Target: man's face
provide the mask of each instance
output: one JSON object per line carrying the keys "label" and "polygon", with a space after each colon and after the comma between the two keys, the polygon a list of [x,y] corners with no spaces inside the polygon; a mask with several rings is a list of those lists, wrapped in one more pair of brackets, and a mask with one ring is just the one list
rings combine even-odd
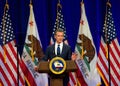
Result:
{"label": "man's face", "polygon": [[56,32],[55,38],[57,43],[59,43],[63,42],[64,37],[64,33],[62,32]]}

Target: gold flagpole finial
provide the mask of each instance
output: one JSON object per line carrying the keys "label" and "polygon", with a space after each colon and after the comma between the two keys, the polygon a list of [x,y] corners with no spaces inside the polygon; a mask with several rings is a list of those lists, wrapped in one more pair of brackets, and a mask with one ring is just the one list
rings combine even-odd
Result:
{"label": "gold flagpole finial", "polygon": [[32,0],[30,0],[30,4],[32,4]]}
{"label": "gold flagpole finial", "polygon": [[111,7],[111,3],[108,1],[110,0],[108,0],[106,4],[110,7]]}
{"label": "gold flagpole finial", "polygon": [[84,1],[83,0],[79,3],[81,4],[84,4]]}
{"label": "gold flagpole finial", "polygon": [[30,0],[30,2],[29,6],[32,7],[32,0]]}
{"label": "gold flagpole finial", "polygon": [[4,11],[7,9],[9,9],[8,0],[6,0],[6,5],[5,3]]}
{"label": "gold flagpole finial", "polygon": [[[31,50],[30,51],[32,52],[30,52],[32,60],[33,61],[35,60],[34,53],[34,49],[33,51],[34,45],[33,47],[34,43],[33,45],[34,40],[33,42],[33,36],[30,37],[30,38],[32,41]],[[32,4],[32,0],[30,0],[30,5],[29,3],[30,11],[30,22],[33,23],[33,19],[32,10],[33,5]],[[30,33],[32,33],[33,29],[34,29],[32,25],[30,25]]]}
{"label": "gold flagpole finial", "polygon": [[62,5],[60,4],[60,0],[58,0],[57,9],[58,11],[58,7],[62,8]]}

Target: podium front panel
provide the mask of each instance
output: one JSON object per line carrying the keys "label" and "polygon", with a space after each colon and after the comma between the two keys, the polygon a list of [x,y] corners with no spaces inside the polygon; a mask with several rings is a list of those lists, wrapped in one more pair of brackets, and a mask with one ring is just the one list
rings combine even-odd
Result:
{"label": "podium front panel", "polygon": [[66,63],[67,65],[66,72],[75,72],[77,69],[76,63],[72,60],[67,60]]}
{"label": "podium front panel", "polygon": [[39,69],[37,70],[41,73],[50,73],[49,66],[49,62],[45,61],[40,61],[42,62],[39,62],[38,67]]}

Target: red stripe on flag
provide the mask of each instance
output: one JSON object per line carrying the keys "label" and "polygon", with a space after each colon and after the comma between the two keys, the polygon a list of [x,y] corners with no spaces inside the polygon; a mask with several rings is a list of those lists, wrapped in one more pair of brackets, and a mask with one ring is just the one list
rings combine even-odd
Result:
{"label": "red stripe on flag", "polygon": [[108,45],[103,45],[105,44],[101,42],[100,49],[101,47],[101,51],[99,53],[102,51],[104,55],[105,57],[106,55],[106,51],[107,47],[103,47]]}
{"label": "red stripe on flag", "polygon": [[[116,66],[120,69],[119,67],[118,67],[119,63],[116,56],[117,54],[119,57],[120,53],[119,55],[120,52],[118,48],[117,49],[117,45],[113,40],[110,45],[112,45],[108,48],[110,48],[108,52],[109,52],[110,64],[110,72],[112,71],[115,75],[114,75],[110,73],[111,81],[112,81],[113,85],[116,85],[114,86],[118,85],[119,82],[116,81],[120,81],[119,78],[119,74],[117,68],[116,70]],[[97,63],[97,66],[102,75],[104,75],[103,78],[104,78],[104,83],[105,81],[106,85],[110,84],[108,83],[109,79],[107,81],[106,76],[110,76],[109,75],[105,75],[104,74],[103,70],[102,72],[103,69],[107,71],[106,72],[109,74],[109,73],[108,69],[109,71],[108,64],[106,64],[106,61],[105,63],[103,59],[106,59],[108,61],[106,57],[106,49],[105,51],[106,47],[102,45],[105,43],[101,42],[100,48],[101,50],[98,55],[99,60],[103,66],[103,68],[100,67],[99,63]],[[114,48],[115,51],[113,51]]]}
{"label": "red stripe on flag", "polygon": [[[112,45],[113,43],[114,47],[118,54],[118,55],[120,59],[120,52],[119,47],[120,49],[119,44],[116,43],[116,40],[114,40],[113,42],[112,40]],[[118,46],[117,47],[117,45],[118,45]]]}
{"label": "red stripe on flag", "polygon": [[14,47],[11,43],[13,42],[10,42],[6,45],[8,45],[14,56],[17,61],[17,51],[12,47]]}
{"label": "red stripe on flag", "polygon": [[0,68],[1,72],[4,77],[4,78],[6,81],[8,85],[8,86],[12,86],[12,85],[9,80],[8,78],[1,67],[0,65]]}
{"label": "red stripe on flag", "polygon": [[[8,59],[11,63],[13,66],[13,68],[16,68],[16,66],[14,62],[9,53],[10,52],[12,51],[7,51],[6,47],[4,47],[4,48],[6,52],[5,51],[7,58],[8,56]],[[15,60],[17,59],[15,58],[14,56]],[[2,46],[2,48],[3,48],[3,47]],[[3,55],[3,57],[4,57],[4,56]]]}
{"label": "red stripe on flag", "polygon": [[[117,47],[116,44],[112,44],[115,46],[111,47],[110,48],[111,54],[116,64],[119,65],[119,63],[113,51],[112,50],[113,47],[115,49],[117,54],[119,57],[118,58],[120,57],[119,53],[120,55],[118,48],[115,47]],[[117,67],[120,69],[120,66]]]}
{"label": "red stripe on flag", "polygon": [[69,82],[67,86],[71,86]]}
{"label": "red stripe on flag", "polygon": [[[115,65],[112,63],[112,61],[110,61],[110,65],[112,67],[112,69],[117,77],[118,78],[119,77],[118,71],[116,70]],[[115,57],[114,53],[112,51],[110,53],[111,53],[113,59],[114,59],[115,62],[116,62],[116,59],[113,58]],[[116,65],[119,65],[119,64],[115,63]],[[117,66],[119,68],[118,66]],[[111,49],[110,49],[111,50]],[[111,60],[111,59],[110,59]]]}
{"label": "red stripe on flag", "polygon": [[[108,85],[108,82],[99,64],[97,64],[98,72],[100,72],[101,77],[102,76],[102,78],[106,85]],[[102,75],[101,74],[102,74]]]}
{"label": "red stripe on flag", "polygon": [[[17,75],[17,65],[14,64],[18,62],[17,61],[16,58],[17,60],[17,55],[12,45],[11,44],[10,42],[8,45],[10,49],[13,49],[10,51],[8,51],[5,46],[4,48],[6,51],[6,55],[8,58],[8,59],[13,67]],[[13,53],[14,52],[13,56],[14,55],[13,59],[14,57],[15,61],[16,62],[14,62],[9,53],[10,52]],[[19,77],[22,84],[24,84],[24,81],[22,77],[21,78],[21,74],[20,77]],[[15,79],[14,81],[16,82]],[[11,52],[11,51],[12,51],[13,52]],[[15,57],[15,55],[16,55],[16,56]],[[12,74],[12,73],[11,72],[11,74]]]}
{"label": "red stripe on flag", "polygon": [[22,69],[23,72],[29,82],[31,86],[37,86],[37,85],[34,78],[33,77],[27,67],[23,60],[21,60],[23,66]]}
{"label": "red stripe on flag", "polygon": [[[4,63],[4,65],[9,73],[14,82],[17,83],[17,80],[16,80],[14,75],[12,71],[8,65],[8,63]],[[4,58],[3,55],[1,59],[2,61],[3,62],[4,62]],[[0,54],[1,54],[1,53],[0,52]],[[11,65],[12,65],[12,64],[11,63]],[[15,70],[16,70],[16,69],[15,68]],[[7,75],[7,74],[6,73],[6,75]]]}
{"label": "red stripe on flag", "polygon": [[118,80],[119,76],[119,75],[114,66],[112,63],[113,62],[110,62],[110,66]]}
{"label": "red stripe on flag", "polygon": [[114,84],[114,86],[117,86],[118,85],[115,79],[114,79],[112,74],[110,74],[111,80]]}
{"label": "red stripe on flag", "polygon": [[[11,62],[11,64],[13,67],[16,73],[16,69],[17,69],[12,59],[11,58],[11,57],[8,52],[9,52],[11,51],[7,51],[5,46],[4,48],[6,52],[7,59]],[[16,81],[16,80],[12,72],[8,66],[9,65],[5,65],[5,64],[8,64],[6,63],[4,64],[6,67],[11,76],[11,78],[12,76],[15,83]],[[4,62],[4,56],[0,53],[2,57],[2,61]]]}
{"label": "red stripe on flag", "polygon": [[108,72],[108,68],[106,62],[105,63],[103,59],[107,59],[106,58],[102,58],[101,53],[99,53],[98,58],[99,56],[99,60],[102,64],[107,74]]}
{"label": "red stripe on flag", "polygon": [[[15,47],[10,43],[12,42],[8,43],[8,45],[12,52],[15,58],[17,64],[17,59],[18,58],[19,58],[19,71],[20,69],[21,68],[22,68],[20,64],[20,58],[19,57],[17,57],[17,48],[16,50],[12,47]],[[21,77],[19,77],[22,84],[24,84],[24,81],[21,75],[20,70],[19,72],[19,76]],[[16,69],[16,74],[18,70]],[[15,42],[14,40],[13,42]],[[16,66],[17,69],[17,65]]]}
{"label": "red stripe on flag", "polygon": [[69,76],[74,84],[75,85],[76,85],[76,81],[75,81],[73,76],[71,72],[70,71]]}
{"label": "red stripe on flag", "polygon": [[75,65],[77,66],[77,69],[76,74],[78,75],[76,75],[79,81],[82,86],[87,86],[87,84],[83,77],[83,76],[78,66],[79,65]]}
{"label": "red stripe on flag", "polygon": [[[6,47],[3,48],[6,50],[6,55],[8,57],[8,59],[11,63],[14,69],[17,69],[17,68],[14,62],[10,55],[9,52],[11,52],[11,51],[8,51],[6,50]],[[17,70],[14,71],[17,72]],[[14,58],[16,58],[14,57]],[[4,57],[4,56],[3,56]],[[15,59],[16,60],[16,59]]]}
{"label": "red stripe on flag", "polygon": [[[119,64],[116,64],[115,57],[116,59],[116,57],[113,52],[111,46],[110,48],[110,53],[112,57],[111,57],[110,58],[110,67],[112,68],[110,68],[114,73],[116,75],[111,74],[111,77],[113,82],[115,86],[117,85],[117,83],[114,77],[116,76],[117,78],[116,77],[117,81],[119,79],[119,75],[115,67],[115,64],[117,65]],[[115,62],[114,64],[111,60],[111,58],[113,58],[113,59]]]}
{"label": "red stripe on flag", "polygon": [[3,82],[2,81],[0,77],[0,86],[4,86]]}
{"label": "red stripe on flag", "polygon": [[[21,70],[21,71],[19,70],[20,77],[21,83],[25,84],[24,74],[22,70],[22,66],[23,67],[20,59],[19,63]],[[21,75],[23,74],[23,76]],[[22,71],[22,74],[21,73]]]}

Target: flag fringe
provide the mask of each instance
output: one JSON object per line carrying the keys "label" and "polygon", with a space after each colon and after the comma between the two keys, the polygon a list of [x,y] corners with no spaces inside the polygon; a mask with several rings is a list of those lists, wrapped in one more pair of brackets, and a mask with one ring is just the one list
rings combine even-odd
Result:
{"label": "flag fringe", "polygon": [[[96,67],[98,71],[98,72],[100,75],[106,86],[108,86],[108,85],[104,77],[98,67]],[[99,86],[99,85],[98,84],[98,86]]]}
{"label": "flag fringe", "polygon": [[26,82],[27,82],[27,85],[30,86],[31,86],[29,82],[26,77],[24,77]]}

